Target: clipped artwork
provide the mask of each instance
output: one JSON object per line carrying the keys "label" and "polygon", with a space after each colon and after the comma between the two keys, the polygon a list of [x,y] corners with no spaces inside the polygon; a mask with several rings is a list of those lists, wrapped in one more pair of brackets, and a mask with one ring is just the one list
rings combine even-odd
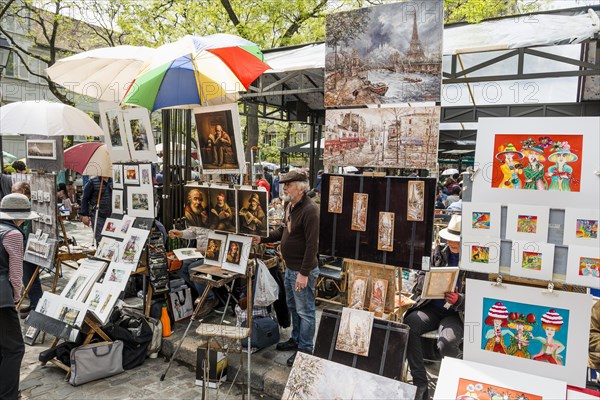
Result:
{"label": "clipped artwork", "polygon": [[210,204],[209,187],[193,185],[185,185],[185,204],[184,213],[186,220],[187,226],[195,226],[207,228],[208,227]]}
{"label": "clipped artwork", "polygon": [[462,210],[461,231],[463,235],[495,238],[499,238],[501,234],[501,205],[496,203],[463,202]]}
{"label": "clipped artwork", "polygon": [[407,221],[423,221],[424,207],[424,195],[425,185],[423,181],[409,181],[408,184],[407,214]]}
{"label": "clipped artwork", "polygon": [[335,349],[363,356],[368,356],[369,348],[374,317],[372,312],[348,308],[343,308]]}
{"label": "clipped artwork", "polygon": [[354,309],[358,309],[363,310],[365,303],[365,299],[367,291],[368,282],[368,278],[363,276],[356,276],[356,274],[353,278],[348,296],[348,307]]}
{"label": "clipped artwork", "polygon": [[331,176],[329,182],[328,212],[333,213],[341,214],[342,212],[343,193],[344,187],[344,177],[338,176]]}
{"label": "clipped artwork", "polygon": [[239,233],[267,237],[269,230],[269,222],[267,217],[268,205],[268,193],[264,190],[239,189],[237,190],[238,218]]}
{"label": "clipped artwork", "polygon": [[378,239],[378,250],[393,252],[394,221],[395,214],[392,212],[379,212]]}
{"label": "clipped artwork", "polygon": [[239,274],[245,275],[249,258],[250,250],[252,243],[252,238],[247,236],[235,235],[228,235],[224,258],[222,264],[222,268]]}
{"label": "clipped artwork", "polygon": [[156,162],[158,159],[152,129],[150,118],[150,112],[146,109],[137,107],[125,110],[123,114],[125,129],[127,135],[127,139],[132,160],[143,161],[149,161]]}
{"label": "clipped artwork", "polygon": [[217,266],[221,266],[224,258],[225,251],[227,239],[227,235],[219,234],[212,231],[208,234],[207,245],[207,249],[205,255],[205,264]]}
{"label": "clipped artwork", "polygon": [[369,307],[369,311],[373,312],[376,317],[380,317],[383,315],[385,307],[385,302],[387,291],[388,281],[383,279],[378,279],[374,278],[372,281],[372,286],[370,302]]}
{"label": "clipped artwork", "polygon": [[600,215],[598,208],[592,209],[565,208],[564,233],[563,240],[563,244],[568,245],[588,246],[597,248],[600,247],[600,240],[598,234],[598,230]]}
{"label": "clipped artwork", "polygon": [[533,206],[509,204],[507,208],[506,238],[510,240],[522,240],[536,242],[547,242],[548,236],[548,229],[550,208],[542,206]]}
{"label": "clipped artwork", "polygon": [[460,263],[460,269],[477,272],[486,273],[498,273],[500,265],[500,257],[501,243],[500,238],[487,238],[474,235],[463,234],[461,242]]}
{"label": "clipped artwork", "polygon": [[104,132],[105,141],[113,162],[123,162],[131,160],[129,149],[127,142],[127,136],[125,130],[123,115],[123,111],[117,103],[105,102],[99,102],[100,121]]}
{"label": "clipped artwork", "polygon": [[210,203],[208,218],[209,229],[233,233],[237,233],[236,224],[237,221],[235,217],[236,213],[236,201],[235,190],[225,188],[211,187],[209,190],[209,205]]}
{"label": "clipped artwork", "polygon": [[534,279],[545,280],[552,280],[554,260],[554,246],[556,245],[542,242],[518,241],[512,241],[512,251],[510,271],[510,275]]}
{"label": "clipped artwork", "polygon": [[567,268],[566,277],[566,282],[571,284],[588,287],[596,289],[600,288],[600,247],[581,246],[571,245],[568,248]]}
{"label": "clipped artwork", "polygon": [[366,231],[367,224],[368,194],[354,193],[353,198],[352,218],[352,222],[351,229],[358,231]]}

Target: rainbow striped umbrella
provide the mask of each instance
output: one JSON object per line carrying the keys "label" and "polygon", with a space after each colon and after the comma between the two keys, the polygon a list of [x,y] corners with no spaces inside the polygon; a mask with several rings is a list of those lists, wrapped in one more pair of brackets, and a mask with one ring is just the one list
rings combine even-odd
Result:
{"label": "rainbow striped umbrella", "polygon": [[222,103],[235,96],[239,91],[246,90],[255,79],[270,67],[263,62],[263,55],[256,44],[234,35],[224,34],[217,34],[206,36],[197,36],[187,35],[178,41],[158,47],[153,56],[142,68],[124,97],[122,103],[140,106],[152,111],[168,107],[196,105],[205,105],[209,103]]}

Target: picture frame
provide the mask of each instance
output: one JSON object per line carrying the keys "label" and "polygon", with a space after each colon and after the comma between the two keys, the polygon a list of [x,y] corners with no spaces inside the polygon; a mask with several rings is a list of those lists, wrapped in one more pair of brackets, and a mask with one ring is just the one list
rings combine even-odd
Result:
{"label": "picture frame", "polygon": [[123,168],[123,164],[114,164],[113,162],[112,169],[113,190],[118,189],[124,189],[124,181]]}
{"label": "picture frame", "polygon": [[123,112],[124,124],[128,142],[130,147],[131,160],[157,162],[158,160],[149,112],[146,108],[137,107],[128,109]]}
{"label": "picture frame", "polygon": [[125,185],[138,185],[140,184],[140,180],[139,165],[127,164],[123,164],[123,180]]}
{"label": "picture frame", "polygon": [[143,186],[127,186],[127,213],[129,216],[155,219],[154,191],[153,187]]}
{"label": "picture frame", "polygon": [[550,399],[563,396],[567,389],[567,384],[563,381],[498,367],[475,362],[462,360],[450,357],[445,357],[442,362],[434,396],[435,399],[489,398],[490,393],[497,395],[499,400],[503,394],[507,398],[535,400]]}
{"label": "picture frame", "polygon": [[227,236],[226,248],[222,264],[222,268],[239,274],[246,275],[247,265],[249,259],[250,249],[252,245],[252,237],[233,234]]}
{"label": "picture frame", "polygon": [[132,160],[128,145],[123,114],[123,110],[118,103],[110,102],[100,102],[98,106],[99,108],[101,126],[104,132],[105,141],[113,162],[123,162]]}
{"label": "picture frame", "polygon": [[210,265],[217,266],[221,266],[223,261],[227,243],[227,235],[217,233],[211,230],[208,235],[207,242],[207,248],[205,256],[205,264]]}
{"label": "picture frame", "polygon": [[426,273],[421,298],[426,299],[444,299],[446,292],[454,292],[460,270],[458,267],[435,267],[437,268],[432,268]]}
{"label": "picture frame", "polygon": [[124,195],[124,191],[122,190],[117,190],[113,189],[112,194],[112,213],[120,215],[124,214],[124,208],[125,210],[124,204],[125,200]]}
{"label": "picture frame", "polygon": [[565,208],[564,232],[563,239],[563,245],[577,245],[588,246],[598,248],[600,245],[599,233],[598,232],[600,217],[600,213],[598,209],[588,209],[570,208]]}
{"label": "picture frame", "polygon": [[56,140],[28,139],[26,142],[26,151],[27,159],[57,160]]}
{"label": "picture frame", "polygon": [[205,185],[191,184],[185,186],[184,190],[185,190],[184,196],[185,200],[184,211],[187,226],[197,226],[205,228],[209,228],[209,213],[211,209],[209,187]]}
{"label": "picture frame", "polygon": [[501,216],[501,203],[463,202],[462,209],[461,234],[470,237],[477,237],[500,238],[502,221]]}
{"label": "picture frame", "polygon": [[542,206],[534,206],[509,204],[507,208],[506,239],[513,240],[522,240],[536,242],[548,242],[548,231],[550,208]]}
{"label": "picture frame", "polygon": [[[475,155],[475,166],[480,168],[481,172],[475,176],[472,186],[472,199],[483,202],[499,202],[503,204],[534,204],[542,206],[555,207],[559,204],[565,205],[574,204],[582,208],[592,209],[597,207],[598,194],[600,190],[600,183],[594,172],[597,168],[597,150],[600,146],[600,139],[597,134],[600,129],[600,121],[594,117],[545,117],[541,118],[531,117],[516,117],[512,118],[480,118],[478,122],[478,136]],[[511,154],[507,149],[512,149],[513,161],[519,161],[524,171],[528,164],[522,151],[524,145],[520,142],[527,142],[530,138],[537,142],[531,149],[538,147],[543,151],[544,180],[549,189],[555,176],[554,187],[561,187],[558,183],[559,171],[554,175],[556,163],[548,159],[553,153],[574,154],[578,160],[566,164],[573,170],[564,176],[578,180],[563,180],[562,187],[569,190],[540,190],[512,189],[506,186],[498,188],[503,181],[500,160],[505,160],[500,153]],[[549,142],[568,142],[570,148],[558,148],[555,152]],[[516,168],[516,178],[525,186],[525,173],[519,174],[520,168]],[[502,151],[495,147],[498,135],[498,144],[504,146]],[[567,160],[574,160],[575,156],[568,156]],[[513,148],[509,147],[512,142]]]}
{"label": "picture frame", "polygon": [[34,345],[39,334],[40,330],[41,329],[31,326],[25,325],[25,328],[23,334],[23,340],[25,344],[32,346]]}
{"label": "picture frame", "polygon": [[425,181],[409,181],[408,184],[407,209],[407,221],[423,221],[424,217],[424,203]]}
{"label": "picture frame", "polygon": [[342,311],[340,326],[336,340],[336,344],[335,349],[337,350],[351,353],[366,357],[368,356],[372,330],[373,326],[374,316],[373,312],[349,308],[344,307]]}
{"label": "picture frame", "polygon": [[367,215],[369,194],[355,193],[353,195],[352,220],[351,229],[356,231],[360,231],[365,232],[367,228]]}
{"label": "picture frame", "polygon": [[[546,288],[505,284],[498,285],[485,281],[466,279],[466,296],[465,321],[469,321],[471,327],[470,338],[464,341],[464,360],[502,367],[521,372],[535,371],[536,375],[563,381],[575,386],[585,386],[589,337],[589,329],[581,329],[589,325],[591,313],[591,296],[587,294],[554,290],[550,296]],[[523,327],[522,338],[530,338],[527,348],[517,353],[514,348],[509,352],[511,335],[507,331],[513,322],[515,328]],[[546,354],[547,335],[553,334],[553,351]]]}
{"label": "picture frame", "polygon": [[580,286],[584,286],[596,289],[600,288],[600,247],[570,245],[568,249],[566,279],[566,283]]}
{"label": "picture frame", "polygon": [[121,248],[121,242],[107,236],[103,236],[95,252],[94,257],[98,259],[111,262],[117,260],[120,254]]}
{"label": "picture frame", "polygon": [[555,245],[550,243],[515,240],[512,243],[511,254],[510,275],[515,276],[533,279],[552,281],[554,261],[554,253]]}
{"label": "picture frame", "polygon": [[376,317],[382,317],[385,311],[385,302],[387,293],[388,281],[384,279],[373,278],[371,288],[371,296],[369,306],[369,311],[373,312]]}
{"label": "picture frame", "polygon": [[499,273],[500,263],[501,242],[500,238],[489,238],[467,235],[462,235],[460,258],[460,269],[470,271],[490,274],[490,273]]}
{"label": "picture frame", "polygon": [[332,213],[341,214],[342,212],[343,195],[344,187],[344,176],[330,176],[329,183],[328,212]]}
{"label": "picture frame", "polygon": [[258,190],[254,190],[250,187],[246,188],[240,188],[236,191],[237,197],[238,233],[258,236],[267,237],[269,232],[269,223],[267,214],[268,210],[268,192],[263,188],[259,188]]}
{"label": "picture frame", "polygon": [[152,165],[150,164],[140,164],[139,167],[139,182],[140,186],[154,187],[153,186]]}
{"label": "picture frame", "polygon": [[394,225],[395,213],[391,212],[379,212],[378,237],[378,250],[391,252],[393,251],[394,235]]}
{"label": "picture frame", "polygon": [[246,168],[245,157],[243,149],[240,120],[238,107],[236,103],[202,107],[193,109],[196,125],[196,132],[199,150],[199,157],[202,167],[202,174],[243,174]]}
{"label": "picture frame", "polygon": [[357,309],[363,309],[365,305],[366,296],[368,285],[368,277],[362,276],[354,275],[351,281],[350,289],[348,293],[348,308]]}

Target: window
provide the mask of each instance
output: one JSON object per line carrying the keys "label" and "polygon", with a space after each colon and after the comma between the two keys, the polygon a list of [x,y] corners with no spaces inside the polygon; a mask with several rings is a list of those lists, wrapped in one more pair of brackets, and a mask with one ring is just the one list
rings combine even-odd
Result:
{"label": "window", "polygon": [[[6,69],[5,76],[15,78],[29,80],[29,73],[24,64],[14,51],[10,54],[8,63]],[[30,58],[28,56],[24,56],[25,60],[27,60]]]}

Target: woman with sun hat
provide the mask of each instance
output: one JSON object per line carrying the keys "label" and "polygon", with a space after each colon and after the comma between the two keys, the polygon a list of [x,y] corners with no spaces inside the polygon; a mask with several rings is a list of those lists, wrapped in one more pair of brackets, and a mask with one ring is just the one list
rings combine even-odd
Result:
{"label": "woman with sun hat", "polygon": [[508,312],[506,306],[501,302],[496,302],[488,311],[488,315],[485,320],[485,324],[494,327],[488,330],[485,337],[488,339],[484,348],[485,350],[504,354],[508,354],[508,352],[504,340],[504,335],[511,335],[511,331],[500,328],[508,326]]}
{"label": "woman with sun hat", "polygon": [[523,170],[525,177],[524,189],[535,190],[547,190],[548,184],[544,178],[545,174],[545,168],[542,163],[546,160],[544,154],[543,148],[539,145],[532,145],[532,139],[528,139],[528,141],[525,141],[523,149],[521,151],[524,156],[528,158],[528,165]]}
{"label": "woman with sun hat", "polygon": [[536,337],[534,338],[542,343],[542,347],[539,353],[533,356],[534,360],[546,362],[553,364],[562,365],[562,357],[559,353],[563,351],[565,347],[563,344],[555,339],[555,335],[564,323],[563,318],[553,309],[551,309],[543,315],[541,320],[542,322],[542,327],[546,333],[546,337]]}
{"label": "woman with sun hat", "polygon": [[495,155],[496,159],[502,163],[500,170],[503,176],[501,182],[498,186],[498,188],[521,189],[521,182],[518,175],[523,174],[523,166],[517,161],[523,159],[523,154],[517,150],[513,144],[510,143],[505,146],[499,146],[499,152]]}
{"label": "woman with sun hat", "polygon": [[555,142],[553,146],[553,153],[548,158],[548,160],[555,163],[555,165],[548,168],[548,172],[547,174],[551,179],[549,190],[566,191],[571,191],[570,185],[573,178],[573,168],[566,163],[570,162],[574,162],[578,160],[578,156],[570,151],[571,147],[568,142],[564,141],[565,142]]}
{"label": "woman with sun hat", "polygon": [[536,321],[535,315],[531,313],[527,315],[511,312],[509,315],[509,322],[508,327],[512,329],[516,330],[516,334],[511,336],[508,350],[508,354],[518,357],[525,358],[531,358],[531,355],[528,349],[530,342],[533,338],[531,332]]}

